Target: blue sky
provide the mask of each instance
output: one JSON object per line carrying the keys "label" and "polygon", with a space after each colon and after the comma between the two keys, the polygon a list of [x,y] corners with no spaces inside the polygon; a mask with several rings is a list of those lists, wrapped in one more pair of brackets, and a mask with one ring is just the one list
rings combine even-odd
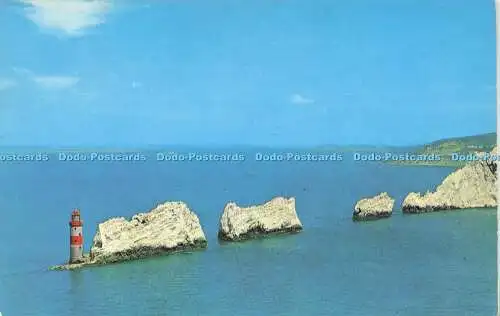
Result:
{"label": "blue sky", "polygon": [[495,17],[493,1],[443,0],[352,0],[348,1],[322,0],[230,0],[224,1],[192,0],[120,1],[94,0],[20,0],[0,3],[0,145],[114,145],[171,144],[220,145],[243,144],[266,145],[371,144],[404,145],[421,143],[445,137],[475,134],[496,130],[495,80]]}

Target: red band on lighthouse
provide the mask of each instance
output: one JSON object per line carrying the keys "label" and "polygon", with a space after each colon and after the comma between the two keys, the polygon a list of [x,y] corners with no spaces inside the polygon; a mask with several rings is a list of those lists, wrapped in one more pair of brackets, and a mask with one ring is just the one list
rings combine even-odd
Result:
{"label": "red band on lighthouse", "polygon": [[73,245],[82,245],[83,243],[83,237],[81,236],[70,236],[70,244]]}
{"label": "red band on lighthouse", "polygon": [[83,228],[82,230],[83,223],[81,220],[80,211],[76,208],[72,213],[70,223],[69,221],[70,231],[70,263],[75,263],[83,261]]}

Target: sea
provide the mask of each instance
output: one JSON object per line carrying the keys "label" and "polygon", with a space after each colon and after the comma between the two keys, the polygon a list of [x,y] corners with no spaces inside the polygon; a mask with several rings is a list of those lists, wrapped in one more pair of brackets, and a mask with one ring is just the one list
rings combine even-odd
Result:
{"label": "sea", "polygon": [[[338,153],[343,158],[320,161],[308,159],[256,159],[257,149],[228,149],[202,149],[200,153],[241,153],[245,159],[222,160],[214,158],[177,161],[161,159],[152,151],[139,152],[145,159],[131,161],[60,159],[60,153],[50,152],[45,160],[0,159],[0,310],[3,316],[176,315],[274,315],[352,315],[356,316],[425,315],[494,315],[496,311],[496,209],[475,209],[412,215],[401,214],[401,204],[407,192],[433,190],[453,169],[448,167],[401,166],[375,161],[355,161],[351,152]],[[72,271],[50,271],[48,267],[67,261],[69,252],[69,217],[74,208],[80,208],[84,222],[85,249],[89,249],[97,224],[111,217],[131,215],[148,210],[165,201],[184,201],[199,217],[208,242],[207,250],[176,254]],[[217,239],[218,222],[225,204],[232,200],[243,206],[263,203],[276,196],[295,197],[297,211],[304,228],[301,233],[275,236],[236,243],[219,243]],[[352,212],[356,201],[386,191],[397,200],[392,218],[366,222],[352,222]],[[79,154],[87,157],[89,150]]]}

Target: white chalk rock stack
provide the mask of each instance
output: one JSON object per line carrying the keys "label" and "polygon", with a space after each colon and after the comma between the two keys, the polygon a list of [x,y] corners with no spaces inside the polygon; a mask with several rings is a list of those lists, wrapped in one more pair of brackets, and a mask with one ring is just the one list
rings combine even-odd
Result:
{"label": "white chalk rock stack", "polygon": [[391,217],[395,201],[394,199],[389,196],[387,192],[383,192],[374,197],[361,199],[356,204],[354,208],[353,216],[353,220],[357,221],[368,220]]}
{"label": "white chalk rock stack", "polygon": [[241,207],[232,201],[225,206],[222,216],[221,215],[218,235],[219,239],[226,241],[239,241],[271,234],[298,232],[302,230],[302,225],[297,215],[294,198],[277,197],[263,204],[246,207]]}
{"label": "white chalk rock stack", "polygon": [[427,192],[424,194],[412,192],[408,194],[403,203],[402,208],[404,213],[419,213],[455,209],[480,208],[490,208],[497,207],[497,148],[495,147],[491,153],[490,158],[485,160],[482,156],[478,161],[471,162],[447,176],[434,192]]}
{"label": "white chalk rock stack", "polygon": [[136,214],[129,220],[122,217],[110,219],[100,224],[94,237],[90,253],[90,259],[92,263],[103,264],[142,258],[174,252],[206,248],[207,242],[197,215],[191,211],[184,202],[167,202],[158,206],[149,212]]}

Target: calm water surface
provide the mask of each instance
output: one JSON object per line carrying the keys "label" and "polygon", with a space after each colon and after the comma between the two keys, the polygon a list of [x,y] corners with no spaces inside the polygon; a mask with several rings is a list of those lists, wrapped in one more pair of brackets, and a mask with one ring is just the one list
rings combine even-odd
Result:
{"label": "calm water surface", "polygon": [[[264,163],[249,159],[242,163],[164,163],[153,159],[140,163],[61,163],[54,159],[48,162],[0,165],[0,284],[0,311],[4,316],[17,315],[83,315],[259,315],[494,315],[496,299],[496,232],[495,210],[469,210],[417,215],[402,215],[398,208],[391,219],[356,224],[351,221],[352,208],[357,199],[386,191],[395,197],[397,209],[407,192],[431,190],[452,170],[447,168],[404,167],[370,163],[357,163],[348,158],[341,162],[319,163],[290,162]],[[184,200],[198,214],[209,242],[208,250],[67,272],[46,271],[48,266],[66,261],[68,253],[68,216],[73,208],[80,207],[85,223],[86,246],[88,250],[97,223],[113,216],[129,216],[169,200]],[[299,234],[232,244],[219,245],[216,236],[219,216],[226,202],[232,200],[242,204],[261,203],[277,195],[295,196],[304,231]]]}

